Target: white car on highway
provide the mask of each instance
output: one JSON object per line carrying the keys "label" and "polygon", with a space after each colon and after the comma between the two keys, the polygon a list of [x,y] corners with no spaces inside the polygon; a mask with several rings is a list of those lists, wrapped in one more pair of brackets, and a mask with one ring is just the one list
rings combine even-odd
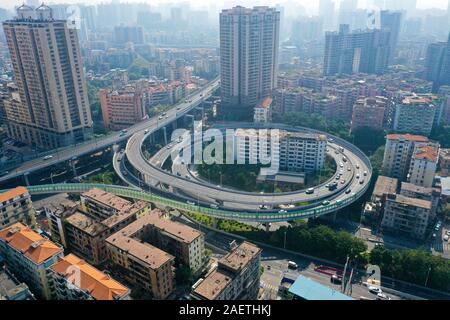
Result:
{"label": "white car on highway", "polygon": [[44,162],[46,160],[48,160],[53,158],[53,155],[48,155],[43,158]]}
{"label": "white car on highway", "polygon": [[382,289],[378,287],[374,286],[369,286],[368,289],[370,293],[377,294],[377,295],[382,293]]}

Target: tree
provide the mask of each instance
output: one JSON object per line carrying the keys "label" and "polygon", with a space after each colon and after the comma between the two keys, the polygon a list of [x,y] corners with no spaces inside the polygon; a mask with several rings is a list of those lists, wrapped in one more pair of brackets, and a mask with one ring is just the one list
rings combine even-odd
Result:
{"label": "tree", "polygon": [[379,130],[369,127],[361,127],[353,132],[355,145],[359,147],[363,152],[367,153],[371,153],[373,152],[385,144],[385,134],[383,130]]}

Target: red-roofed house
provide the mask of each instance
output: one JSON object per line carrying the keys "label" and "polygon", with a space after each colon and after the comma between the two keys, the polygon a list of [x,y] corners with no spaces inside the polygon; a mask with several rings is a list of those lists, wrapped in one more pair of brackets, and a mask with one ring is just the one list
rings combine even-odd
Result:
{"label": "red-roofed house", "polygon": [[32,292],[38,297],[47,299],[50,295],[46,275],[46,269],[55,263],[59,257],[63,257],[63,249],[26,226],[20,223],[16,223],[4,229],[0,230],[0,254],[4,259],[8,268],[13,271],[17,278],[27,284]]}

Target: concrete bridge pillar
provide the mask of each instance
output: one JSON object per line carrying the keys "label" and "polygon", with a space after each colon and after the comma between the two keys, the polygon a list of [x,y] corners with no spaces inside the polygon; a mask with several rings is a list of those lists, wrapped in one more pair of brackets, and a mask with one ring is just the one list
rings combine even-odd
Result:
{"label": "concrete bridge pillar", "polygon": [[27,172],[25,173],[23,174],[25,175],[23,175],[26,186],[30,186],[28,175],[30,174]]}
{"label": "concrete bridge pillar", "polygon": [[76,158],[72,158],[70,161],[70,164],[74,177],[77,177],[76,165],[75,164]]}
{"label": "concrete bridge pillar", "polygon": [[167,134],[167,130],[165,126],[161,129],[163,129],[164,141],[165,145],[169,144],[168,143]]}
{"label": "concrete bridge pillar", "polygon": [[191,120],[190,123],[193,127],[194,123],[194,116],[192,115],[186,114],[185,117],[186,120],[189,119]]}
{"label": "concrete bridge pillar", "polygon": [[212,226],[213,228],[217,228],[218,220],[218,218],[214,217],[212,217]]}

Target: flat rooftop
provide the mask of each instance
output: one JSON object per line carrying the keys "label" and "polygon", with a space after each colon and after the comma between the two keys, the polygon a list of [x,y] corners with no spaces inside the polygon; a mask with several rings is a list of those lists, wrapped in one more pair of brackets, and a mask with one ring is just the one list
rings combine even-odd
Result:
{"label": "flat rooftop", "polygon": [[428,142],[429,140],[427,137],[419,135],[405,134],[388,134],[387,136],[387,140],[404,140],[418,142]]}
{"label": "flat rooftop", "polygon": [[115,195],[102,190],[97,188],[93,188],[86,192],[80,196],[100,203],[106,206],[113,208],[117,210],[122,210],[132,205],[133,204],[129,201]]}
{"label": "flat rooftop", "polygon": [[104,232],[108,228],[101,223],[96,221],[80,211],[76,211],[75,213],[69,216],[66,220],[67,223],[71,225],[93,237],[98,235]]}
{"label": "flat rooftop", "polygon": [[219,264],[224,266],[235,271],[236,272],[246,267],[249,263],[252,260],[260,254],[262,250],[257,246],[251,243],[245,241],[236,248],[225,256],[219,260]]}
{"label": "flat rooftop", "polygon": [[155,209],[148,214],[140,218],[132,223],[126,228],[126,232],[131,235],[135,233],[143,228],[148,225],[152,225],[161,231],[165,233],[173,238],[175,238],[179,241],[186,243],[190,243],[202,235],[202,233],[193,228],[183,224],[176,222],[170,220],[164,217],[164,213],[160,209]]}
{"label": "flat rooftop", "polygon": [[355,300],[351,297],[343,294],[333,289],[323,285],[304,276],[299,276],[289,289],[289,292],[302,299],[307,300]]}
{"label": "flat rooftop", "polygon": [[399,179],[383,176],[379,176],[377,180],[374,188],[373,195],[379,198],[383,197],[383,195],[391,194],[395,194],[397,192],[398,180]]}
{"label": "flat rooftop", "polygon": [[208,300],[215,300],[232,281],[232,277],[224,272],[216,269],[205,278],[194,290],[194,294],[198,295]]}
{"label": "flat rooftop", "polygon": [[431,210],[432,206],[431,202],[427,200],[425,200],[414,198],[407,197],[402,195],[396,195],[395,197],[391,198],[388,197],[388,200],[391,200],[397,203],[405,205],[419,207],[425,209]]}
{"label": "flat rooftop", "polygon": [[422,186],[418,186],[411,183],[406,182],[402,182],[401,185],[401,191],[407,191],[416,193],[421,194],[431,195],[433,191],[433,189],[431,188],[427,188]]}
{"label": "flat rooftop", "polygon": [[129,255],[132,256],[146,264],[153,269],[158,269],[165,264],[175,259],[175,257],[149,244],[133,238],[129,236],[122,230],[114,234],[105,240],[106,242],[124,251]]}

